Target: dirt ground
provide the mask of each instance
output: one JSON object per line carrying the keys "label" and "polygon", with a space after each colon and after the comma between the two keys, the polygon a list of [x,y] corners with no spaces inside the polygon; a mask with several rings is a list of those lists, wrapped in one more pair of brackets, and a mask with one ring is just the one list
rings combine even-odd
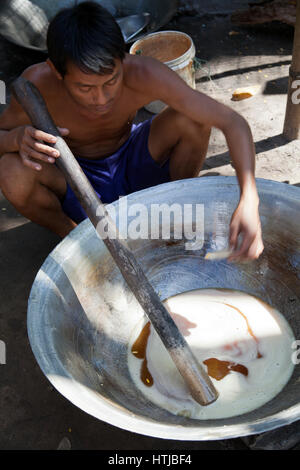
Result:
{"label": "dirt ground", "polygon": [[[73,449],[122,450],[167,450],[200,450],[247,449],[246,442],[240,439],[206,442],[180,442],[147,437],[124,431],[93,418],[70,403],[53,388],[42,373],[31,351],[27,336],[26,323],[27,300],[35,275],[46,257],[59,241],[58,237],[20,216],[0,194],[0,339],[6,343],[6,364],[0,364],[0,449],[56,449],[60,446]],[[196,75],[197,89],[230,106],[243,115],[248,121],[252,130],[256,148],[256,176],[300,186],[300,141],[287,142],[282,134],[288,79],[288,70],[291,59],[293,32],[291,27],[277,23],[252,27],[236,27],[231,24],[228,11],[213,11],[204,15],[202,9],[197,16],[183,15],[177,17],[164,28],[184,31],[192,36],[201,65]],[[28,65],[44,60],[43,55],[9,44],[5,39],[0,39],[0,77],[7,85]],[[206,161],[200,176],[217,175],[234,175],[224,137],[220,132],[213,130]],[[232,92],[239,86],[258,85],[259,92],[250,99],[238,102],[231,101]],[[148,112],[140,111],[139,120],[149,116]]]}

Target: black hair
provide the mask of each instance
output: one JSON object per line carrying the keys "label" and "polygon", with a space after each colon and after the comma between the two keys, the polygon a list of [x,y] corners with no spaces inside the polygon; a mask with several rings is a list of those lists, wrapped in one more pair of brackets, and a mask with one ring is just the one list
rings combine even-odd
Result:
{"label": "black hair", "polygon": [[61,10],[52,20],[49,25],[47,35],[47,41],[48,55],[58,72],[64,77],[67,71],[67,62],[71,61],[79,67],[84,73],[94,73],[102,75],[112,73],[115,65],[115,59],[123,60],[125,56],[125,52],[126,48],[123,36],[119,26],[112,15],[105,8],[94,2],[91,1],[87,2],[83,2],[71,8]]}

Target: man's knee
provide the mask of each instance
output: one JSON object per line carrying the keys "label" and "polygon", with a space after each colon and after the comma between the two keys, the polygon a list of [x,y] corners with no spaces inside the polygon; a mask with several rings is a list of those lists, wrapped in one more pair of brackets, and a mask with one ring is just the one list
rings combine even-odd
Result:
{"label": "man's knee", "polygon": [[211,126],[199,124],[183,114],[178,113],[174,118],[176,122],[175,133],[179,136],[178,145],[170,157],[170,169],[171,179],[174,180],[194,177],[198,176],[206,157],[208,148],[211,131]]}
{"label": "man's knee", "polygon": [[176,112],[175,120],[177,125],[178,133],[182,135],[182,138],[186,138],[191,139],[191,141],[195,140],[197,141],[201,140],[201,141],[209,139],[211,131],[211,127],[206,124],[200,124],[186,116],[178,112]]}
{"label": "man's knee", "polygon": [[0,161],[0,188],[3,192],[6,198],[15,205],[22,206],[26,206],[28,200],[35,182],[34,174],[30,175],[28,169],[23,164],[18,154],[14,153],[8,153],[1,156]]}
{"label": "man's knee", "polygon": [[3,189],[11,184],[11,181],[19,175],[16,174],[15,155],[16,154],[10,153],[6,153],[8,154],[3,154],[0,159],[0,188]]}
{"label": "man's knee", "polygon": [[6,197],[12,204],[21,208],[26,207],[33,195],[41,186],[45,187],[61,200],[64,196],[67,189],[67,184],[65,178],[60,170],[54,165],[50,163],[39,162],[43,170],[37,171],[24,165],[18,153],[9,153],[4,155],[0,159],[0,188]]}

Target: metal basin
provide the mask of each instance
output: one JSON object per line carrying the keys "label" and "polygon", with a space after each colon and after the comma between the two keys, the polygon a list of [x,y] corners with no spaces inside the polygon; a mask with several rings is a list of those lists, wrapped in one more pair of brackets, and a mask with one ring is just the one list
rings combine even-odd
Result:
{"label": "metal basin", "polygon": [[[78,3],[82,3],[85,0],[1,0],[0,9],[0,34],[10,41],[18,45],[32,49],[47,52],[46,47],[46,36],[48,25],[51,20],[61,9],[70,7]],[[177,0],[139,0],[138,2],[135,0],[93,0],[104,7],[116,18],[120,18],[145,12],[149,12],[151,18],[147,30],[150,32],[157,30],[165,24],[173,17],[177,10]],[[135,36],[127,42],[135,40],[139,36]]]}
{"label": "metal basin", "polygon": [[[181,440],[209,440],[230,438],[262,432],[288,424],[300,418],[300,366],[296,365],[290,381],[280,393],[267,404],[249,413],[228,419],[201,421],[173,415],[148,401],[135,386],[128,372],[127,359],[127,344],[134,328],[144,312],[133,307],[135,303],[103,243],[87,219],[65,238],[48,257],[38,273],[30,295],[28,313],[28,334],[34,354],[43,372],[57,390],[78,407],[101,420],[127,430],[156,437]],[[239,191],[236,178],[217,176],[173,182],[141,191],[128,196],[128,206],[139,203],[150,209],[150,204],[205,204],[204,222],[205,236],[203,248],[196,250],[185,250],[185,240],[130,240],[130,245],[162,300],[172,295],[196,288],[225,288],[241,290],[261,298],[284,314],[293,329],[296,338],[300,338],[300,188],[267,180],[257,179],[261,202],[260,208],[265,246],[264,254],[255,262],[244,264],[229,264],[225,261],[210,262],[203,259],[206,252],[226,245],[230,218],[238,201]],[[110,211],[120,203],[116,202],[107,206]],[[124,210],[119,213],[124,217]]]}

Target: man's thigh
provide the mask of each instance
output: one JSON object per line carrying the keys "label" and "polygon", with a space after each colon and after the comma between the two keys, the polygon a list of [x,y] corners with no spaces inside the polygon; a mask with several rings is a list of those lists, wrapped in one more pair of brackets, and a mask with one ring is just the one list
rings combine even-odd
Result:
{"label": "man's thigh", "polygon": [[163,163],[168,157],[170,152],[178,142],[180,138],[179,128],[180,114],[172,108],[168,107],[156,116],[154,118],[151,124],[148,143],[149,152],[154,160],[159,163]]}
{"label": "man's thigh", "polygon": [[179,166],[183,166],[180,162],[182,155],[186,156],[189,155],[191,167],[197,167],[201,166],[206,155],[211,131],[209,127],[203,124],[198,123],[169,107],[153,119],[150,130],[148,145],[149,151],[152,157],[157,163],[161,164],[170,158],[170,175],[174,180],[174,173],[176,180],[179,174],[177,171],[173,172],[175,166],[179,163]]}

